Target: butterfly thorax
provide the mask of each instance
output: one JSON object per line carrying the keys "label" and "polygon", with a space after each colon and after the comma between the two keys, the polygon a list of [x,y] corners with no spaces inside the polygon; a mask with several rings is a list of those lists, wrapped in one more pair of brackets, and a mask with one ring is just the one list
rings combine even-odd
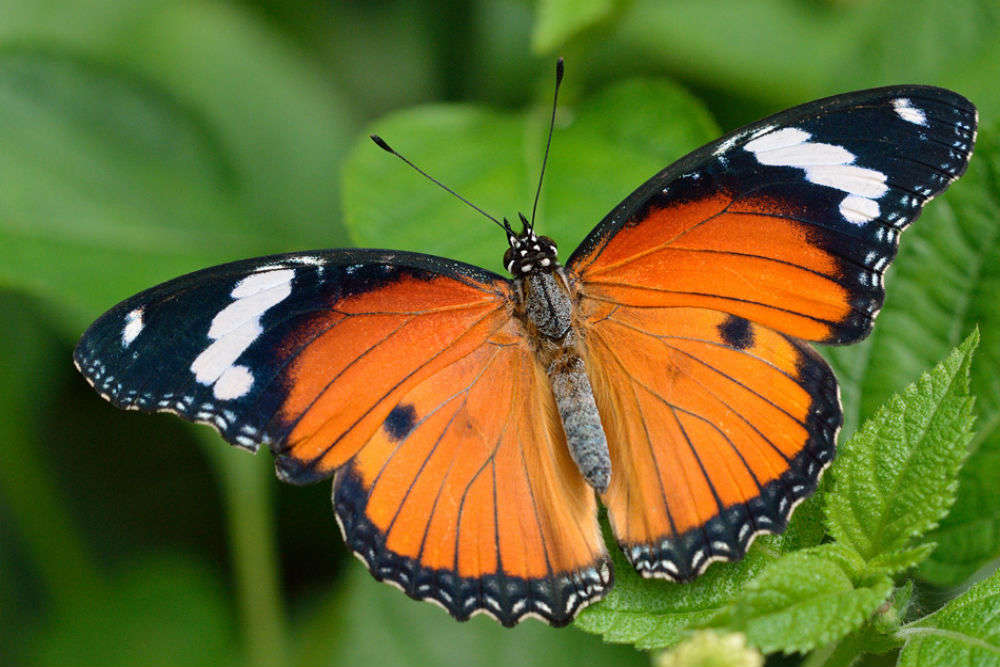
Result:
{"label": "butterfly thorax", "polygon": [[578,348],[578,334],[573,325],[573,299],[564,269],[557,265],[554,270],[541,271],[537,270],[529,271],[527,276],[514,279],[521,297],[518,314],[524,323],[529,339],[534,343],[535,355],[549,379],[571,456],[588,484],[600,492],[605,492],[610,481],[611,467],[609,450],[585,364]]}

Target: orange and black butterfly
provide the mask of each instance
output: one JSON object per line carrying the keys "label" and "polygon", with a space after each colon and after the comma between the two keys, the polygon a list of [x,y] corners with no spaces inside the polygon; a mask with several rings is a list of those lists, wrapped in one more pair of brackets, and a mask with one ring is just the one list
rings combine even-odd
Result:
{"label": "orange and black butterfly", "polygon": [[612,587],[612,570],[598,520],[598,497],[627,560],[644,576],[683,581],[699,576],[712,561],[740,559],[756,535],[782,531],[795,505],[811,493],[833,456],[842,415],[836,378],[809,343],[848,344],[866,337],[884,300],[883,274],[896,252],[900,232],[965,169],[975,142],[976,110],[966,99],[945,89],[907,85],[851,93],[805,104],[730,133],[657,173],[608,214],[562,265],[554,244],[522,216],[520,232],[504,221],[508,278],[458,261],[400,250],[338,249],[270,256],[210,268],[164,283],[116,305],[90,327],[75,350],[76,365],[102,396],[120,408],[168,412],[215,427],[228,442],[253,451],[263,444],[273,449],[278,477],[298,485],[332,477],[334,510],[346,542],[377,578],[395,584],[411,597],[437,602],[461,621],[481,611],[509,626],[530,615],[561,626]]}

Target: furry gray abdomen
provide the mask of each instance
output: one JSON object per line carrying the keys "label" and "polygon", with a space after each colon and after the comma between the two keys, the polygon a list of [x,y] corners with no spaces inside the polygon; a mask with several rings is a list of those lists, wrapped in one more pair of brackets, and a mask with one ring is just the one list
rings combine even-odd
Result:
{"label": "furry gray abdomen", "polygon": [[572,303],[568,292],[553,272],[532,274],[525,279],[525,294],[524,315],[537,329],[539,341],[535,352],[546,371],[553,392],[571,456],[588,484],[600,492],[606,491],[610,480],[611,465],[607,442],[584,363],[576,348],[576,333],[572,326]]}
{"label": "furry gray abdomen", "polygon": [[587,482],[600,493],[606,492],[609,484],[611,472],[611,462],[606,439],[583,360],[574,354],[570,358],[555,362],[548,370],[548,374],[572,458]]}

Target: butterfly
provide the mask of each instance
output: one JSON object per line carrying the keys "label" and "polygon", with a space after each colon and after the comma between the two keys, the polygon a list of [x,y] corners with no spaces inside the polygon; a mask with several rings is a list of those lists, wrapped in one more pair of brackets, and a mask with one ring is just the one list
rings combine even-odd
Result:
{"label": "butterfly", "polygon": [[904,230],[930,200],[964,172],[975,142],[977,110],[957,93],[927,86],[897,86],[843,94],[798,106],[725,135],[663,169],[610,211],[562,265],[554,242],[522,214],[519,232],[504,220],[508,277],[452,259],[394,250],[338,249],[285,254],[229,263],[177,278],[131,297],[105,313],[84,334],[73,355],[77,368],[102,396],[119,408],[167,412],[214,427],[230,443],[255,452],[263,444],[273,451],[278,478],[298,485],[332,477],[334,512],[346,543],[377,579],[394,584],[411,597],[437,603],[460,621],[482,611],[510,627],[529,615],[560,627],[613,587],[613,573],[598,519],[598,497],[625,558],[642,576],[689,582],[715,561],[740,559],[758,534],[782,532],[794,507],[812,492],[833,458],[842,416],[837,380],[811,343],[851,344],[868,335],[884,298],[883,277]]}

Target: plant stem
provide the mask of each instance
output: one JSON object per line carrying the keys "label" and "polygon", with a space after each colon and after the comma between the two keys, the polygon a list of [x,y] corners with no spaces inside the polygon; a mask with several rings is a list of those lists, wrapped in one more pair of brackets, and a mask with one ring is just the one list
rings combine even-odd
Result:
{"label": "plant stem", "polygon": [[239,615],[244,633],[248,665],[255,667],[282,667],[289,664],[289,646],[286,621],[278,578],[278,561],[274,534],[270,456],[249,456],[224,445],[215,434],[199,428],[201,438],[218,472],[225,499],[229,530],[229,539],[238,595]]}

